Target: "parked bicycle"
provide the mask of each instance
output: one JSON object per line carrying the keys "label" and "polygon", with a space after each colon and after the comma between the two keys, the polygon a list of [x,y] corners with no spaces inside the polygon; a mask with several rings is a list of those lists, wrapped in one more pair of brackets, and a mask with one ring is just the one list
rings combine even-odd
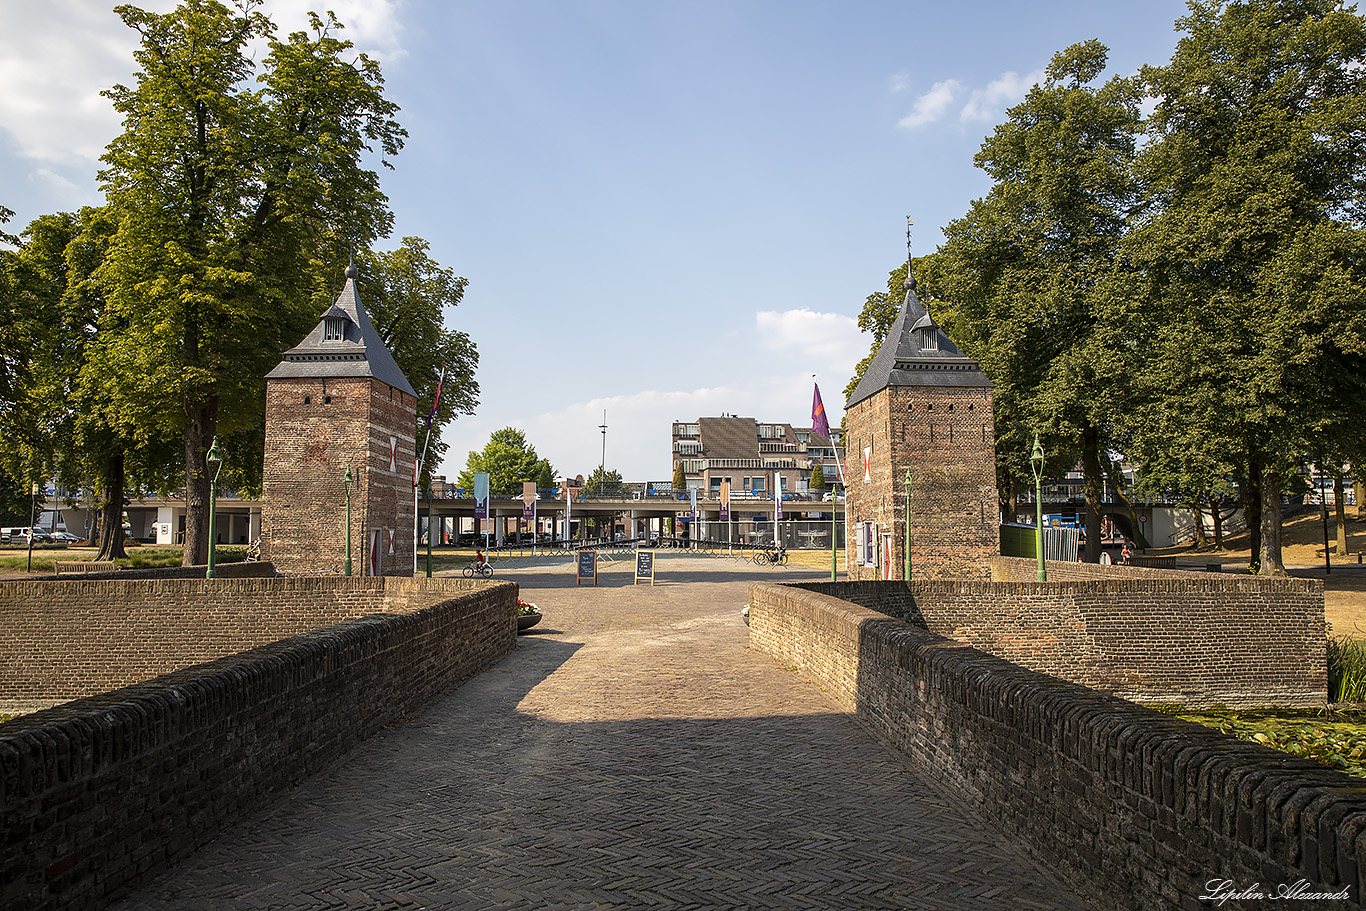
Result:
{"label": "parked bicycle", "polygon": [[789,558],[785,547],[778,547],[761,550],[756,552],[753,558],[753,562],[758,565],[786,565]]}

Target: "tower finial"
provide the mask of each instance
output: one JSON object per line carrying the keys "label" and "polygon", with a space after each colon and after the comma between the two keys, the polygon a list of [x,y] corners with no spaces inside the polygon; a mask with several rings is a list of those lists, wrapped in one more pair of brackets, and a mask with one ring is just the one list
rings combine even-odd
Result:
{"label": "tower finial", "polygon": [[354,244],[350,244],[348,251],[348,265],[345,271],[345,276],[349,279],[355,280],[358,275],[358,270],[355,264],[354,255]]}
{"label": "tower finial", "polygon": [[916,284],[913,276],[911,267],[912,259],[911,253],[912,243],[912,233],[911,229],[913,222],[910,216],[907,216],[907,262],[906,277],[903,284],[904,288],[911,291],[915,290]]}

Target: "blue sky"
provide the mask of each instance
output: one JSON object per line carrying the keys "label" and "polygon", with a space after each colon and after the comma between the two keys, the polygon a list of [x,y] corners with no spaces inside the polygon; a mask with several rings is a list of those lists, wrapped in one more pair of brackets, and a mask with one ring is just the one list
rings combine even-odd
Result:
{"label": "blue sky", "polygon": [[[599,0],[475,3],[422,0],[273,0],[264,6],[284,32],[302,27],[309,7],[334,9],[359,48],[379,58],[410,140],[382,182],[396,215],[396,235],[426,237],[436,259],[470,280],[465,301],[448,320],[479,344],[482,405],[446,428],[448,476],[500,426],[519,426],[560,472],[589,474],[602,458],[605,409],[607,464],[631,480],[668,479],[670,422],[724,413],[809,424],[812,373],[817,375],[832,423],[842,414],[841,390],[869,343],[854,324],[864,300],[905,257],[905,217],[913,217],[916,256],[942,241],[941,229],[990,188],[971,160],[984,138],[1037,79],[1055,51],[1093,37],[1110,46],[1112,74],[1168,61],[1184,2],[979,2],[974,4]],[[131,78],[134,37],[111,12],[113,2],[0,0],[0,203],[18,212],[12,230],[39,215],[98,202],[97,158],[120,124],[98,91]]]}

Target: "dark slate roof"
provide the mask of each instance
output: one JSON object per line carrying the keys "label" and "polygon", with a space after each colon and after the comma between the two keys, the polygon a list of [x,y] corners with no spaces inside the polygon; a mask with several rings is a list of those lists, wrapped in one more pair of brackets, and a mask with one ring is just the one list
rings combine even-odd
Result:
{"label": "dark slate roof", "polygon": [[728,417],[699,418],[699,439],[703,453],[710,459],[753,459],[759,456],[759,443],[757,422],[752,418]]}
{"label": "dark slate roof", "polygon": [[[901,311],[878,350],[855,391],[846,404],[846,409],[890,386],[992,387],[992,383],[981,371],[977,362],[963,354],[935,323],[916,297],[914,280],[907,282],[907,291]],[[922,349],[916,329],[932,329],[937,339],[937,349]]]}
{"label": "dark slate roof", "polygon": [[[299,344],[285,353],[281,362],[268,374],[266,378],[315,378],[374,377],[416,398],[415,392],[369,320],[356,288],[357,269],[353,265],[347,267],[345,284],[336,302],[325,312],[317,325]],[[339,340],[324,340],[325,325],[329,319],[341,319],[343,327],[343,337]]]}

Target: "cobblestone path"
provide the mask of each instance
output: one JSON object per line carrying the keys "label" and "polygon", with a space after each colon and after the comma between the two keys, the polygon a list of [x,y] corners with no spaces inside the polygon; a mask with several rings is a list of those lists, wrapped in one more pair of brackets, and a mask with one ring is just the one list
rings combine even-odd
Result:
{"label": "cobblestone path", "polygon": [[1082,909],[1089,907],[831,704],[813,684],[749,648],[741,613],[751,579],[822,578],[817,570],[759,570],[726,560],[660,556],[656,586],[632,586],[630,563],[611,564],[594,587],[575,587],[572,565],[499,571],[542,608],[546,619],[500,664],[363,744],[341,763],[277,801],[116,907],[123,909],[469,908],[602,909]]}

